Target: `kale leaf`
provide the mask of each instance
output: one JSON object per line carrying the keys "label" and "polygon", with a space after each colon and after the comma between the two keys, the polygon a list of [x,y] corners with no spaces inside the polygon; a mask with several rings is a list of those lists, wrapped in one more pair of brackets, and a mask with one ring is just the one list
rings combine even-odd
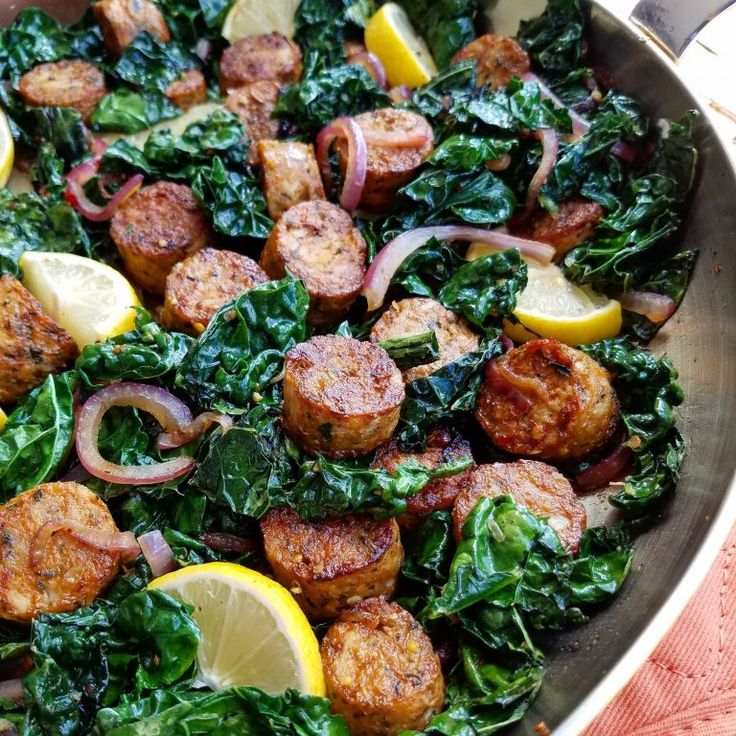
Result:
{"label": "kale leaf", "polygon": [[440,358],[439,344],[434,330],[424,333],[385,340],[378,343],[389,355],[402,372],[418,366],[434,362]]}
{"label": "kale leaf", "polygon": [[515,150],[518,145],[518,141],[512,138],[486,137],[463,134],[457,134],[446,139],[438,146],[427,160],[427,163],[446,169],[472,171],[482,166],[488,161],[499,159]]}
{"label": "kale leaf", "polygon": [[160,122],[172,119],[181,115],[181,110],[163,95],[158,93],[137,91],[126,87],[120,87],[101,99],[91,116],[90,121],[97,130],[118,132],[126,134],[131,134],[145,130]]}
{"label": "kale leaf", "polygon": [[9,417],[0,437],[0,489],[3,499],[51,479],[64,460],[72,444],[74,431],[74,394],[78,379],[76,372],[70,371],[49,376],[23,399]]}

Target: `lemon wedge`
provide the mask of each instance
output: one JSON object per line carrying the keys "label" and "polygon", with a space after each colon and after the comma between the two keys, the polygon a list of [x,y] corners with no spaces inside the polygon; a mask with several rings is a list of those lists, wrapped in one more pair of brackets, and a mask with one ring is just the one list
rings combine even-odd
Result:
{"label": "lemon wedge", "polygon": [[[622,326],[622,312],[620,303],[587,287],[574,284],[565,277],[561,268],[553,264],[542,266],[529,259],[528,264],[528,283],[518,296],[514,315],[519,323],[504,322],[504,330],[509,337],[519,343],[538,337],[553,338],[572,346],[591,343],[618,335]],[[465,258],[472,260],[497,251],[487,246],[475,243],[469,249]]]}
{"label": "lemon wedge", "polygon": [[124,276],[110,266],[88,258],[72,254],[26,251],[20,259],[24,286],[35,296],[49,316],[68,332],[80,348],[93,343],[133,329],[135,321],[134,307],[140,304],[134,289]]}
{"label": "lemon wedge", "polygon": [[0,109],[0,187],[4,187],[10,178],[13,169],[14,159],[14,143],[5,112]]}
{"label": "lemon wedge", "polygon": [[426,84],[438,71],[435,63],[424,39],[415,31],[405,11],[395,3],[390,2],[383,5],[380,9],[370,20],[365,30],[365,44],[368,50],[377,56],[383,64],[389,84],[393,86],[404,85],[413,88]]}
{"label": "lemon wedge", "polygon": [[209,563],[183,568],[154,580],[148,587],[159,589],[194,607],[192,615],[202,632],[198,655],[199,672],[198,683],[216,690],[239,685],[255,686],[271,693],[279,693],[288,688],[296,688],[306,693],[325,696],[325,684],[318,642],[304,614],[290,593],[280,585],[257,572],[233,563]]}
{"label": "lemon wedge", "polygon": [[7,416],[5,412],[0,408],[0,433],[3,430],[7,421]]}
{"label": "lemon wedge", "polygon": [[251,36],[278,32],[291,39],[295,32],[294,17],[301,0],[237,0],[228,13],[222,28],[222,35],[232,44],[243,38]]}

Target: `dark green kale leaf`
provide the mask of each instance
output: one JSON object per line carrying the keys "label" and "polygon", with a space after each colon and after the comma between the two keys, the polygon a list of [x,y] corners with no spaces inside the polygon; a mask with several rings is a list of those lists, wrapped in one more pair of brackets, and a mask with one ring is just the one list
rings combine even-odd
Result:
{"label": "dark green kale leaf", "polygon": [[428,159],[427,163],[444,169],[473,171],[482,166],[488,161],[499,159],[515,150],[519,142],[513,138],[500,138],[482,137],[464,134],[457,134],[447,139],[439,145]]}
{"label": "dark green kale leaf", "polygon": [[173,38],[189,45],[192,49],[200,39],[206,39],[212,41],[218,41],[221,37],[221,30],[227,13],[233,4],[233,0],[158,0],[157,4],[163,13]]}
{"label": "dark green kale leaf", "polygon": [[624,488],[610,497],[610,502],[633,516],[642,516],[649,512],[673,493],[679,478],[681,464],[684,454],[684,443],[675,426],[675,407],[682,403],[684,393],[677,381],[677,372],[670,361],[665,358],[658,359],[648,352],[635,346],[625,338],[614,338],[580,348],[614,374],[614,384],[621,399],[623,420],[629,435],[626,445],[633,450],[637,463],[636,472],[625,479]]}
{"label": "dark green kale leaf", "polygon": [[91,252],[90,238],[84,228],[79,214],[68,204],[55,196],[45,197],[32,192],[14,195],[9,190],[5,189],[0,192],[0,273],[10,273],[15,276],[20,276],[19,260],[24,251],[67,252],[90,256]]}
{"label": "dark green kale leaf", "polygon": [[160,122],[178,117],[182,111],[163,95],[157,92],[141,92],[125,87],[120,87],[101,99],[91,116],[90,120],[95,130],[110,131],[131,134],[145,130]]}
{"label": "dark green kale leaf", "polygon": [[32,623],[31,646],[35,668],[22,680],[28,705],[27,726],[39,728],[45,733],[84,736],[90,732],[100,707],[118,705],[122,696],[140,698],[151,689],[176,685],[188,685],[193,678],[200,632],[184,605],[162,591],[137,591],[117,605],[104,599],[70,613],[42,614]]}
{"label": "dark green kale leaf", "polygon": [[248,168],[241,170],[227,169],[223,161],[219,156],[215,156],[210,167],[199,168],[192,183],[192,188],[197,198],[212,216],[215,229],[231,237],[242,237],[267,238],[274,224],[266,212],[266,202],[258,181],[254,174]]}
{"label": "dark green kale leaf", "polygon": [[[439,346],[435,330],[424,333],[381,341],[378,344],[385,349],[400,370],[405,371],[418,366],[434,362],[440,358]],[[349,333],[348,338],[353,336]]]}
{"label": "dark green kale leaf", "polygon": [[40,63],[57,61],[70,55],[71,47],[66,33],[59,23],[38,8],[26,8],[19,13],[11,25],[0,30],[0,79],[9,79],[14,85],[23,73]]}
{"label": "dark green kale leaf", "polygon": [[451,511],[435,511],[423,518],[416,530],[406,536],[404,541],[405,557],[401,570],[403,577],[425,586],[442,585],[447,580],[450,562],[454,552],[455,546],[452,534],[453,527]]}
{"label": "dark green kale leaf", "polygon": [[346,60],[344,45],[346,33],[350,20],[346,12],[351,0],[301,0],[295,15],[295,40],[302,51],[304,62],[303,79],[308,79],[322,72],[326,69],[344,64]]}
{"label": "dark green kale leaf", "polygon": [[263,394],[282,369],[284,353],[296,344],[305,340],[307,335],[306,316],[309,299],[304,285],[290,276],[278,281],[273,281],[254,287],[218,310],[206,329],[181,363],[176,375],[175,385],[183,390],[202,408],[215,408],[232,413],[243,413],[253,404],[255,394]]}
{"label": "dark green kale leaf", "polygon": [[305,135],[314,134],[337,117],[355,115],[368,111],[390,106],[389,96],[378,87],[372,77],[363,67],[355,65],[344,65],[329,68],[288,87],[281,95],[274,109],[274,115],[293,121]]}
{"label": "dark green kale leaf", "polygon": [[584,44],[585,19],[580,0],[549,0],[543,13],[536,18],[521,23],[517,39],[530,55],[537,66],[543,71],[554,76],[564,75],[582,65]]}
{"label": "dark green kale leaf", "polygon": [[72,444],[74,431],[74,394],[78,379],[75,370],[46,377],[44,382],[30,392],[10,415],[0,437],[0,489],[4,501],[15,494],[51,479],[64,460]]}
{"label": "dark green kale leaf", "polygon": [[331,714],[330,703],[327,699],[309,695],[290,689],[279,695],[270,695],[252,687],[235,687],[218,692],[204,691],[155,691],[146,699],[134,702],[128,701],[118,706],[101,710],[97,718],[96,732],[103,736],[213,736],[217,734],[273,734],[277,736],[350,736],[342,717]]}

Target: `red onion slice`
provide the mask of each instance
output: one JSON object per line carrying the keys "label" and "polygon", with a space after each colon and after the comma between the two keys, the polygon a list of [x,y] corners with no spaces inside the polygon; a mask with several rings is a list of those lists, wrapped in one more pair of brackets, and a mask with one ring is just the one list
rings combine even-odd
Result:
{"label": "red onion slice", "polygon": [[531,214],[538,200],[539,193],[541,189],[554,169],[556,163],[559,150],[559,138],[556,130],[552,128],[545,128],[535,132],[535,136],[541,140],[543,151],[539,166],[530,183],[528,190],[524,217],[528,218]]}
{"label": "red onion slice", "polygon": [[347,211],[352,213],[358,208],[365,183],[367,167],[367,150],[366,141],[362,130],[353,117],[343,117],[335,120],[323,129],[317,137],[317,159],[325,182],[330,182],[332,175],[329,159],[329,149],[336,137],[346,137],[348,144],[348,157],[347,168],[340,198],[340,205]]}
{"label": "red onion slice", "polygon": [[75,182],[81,186],[85,185],[89,180],[97,174],[102,157],[102,152],[95,155],[91,158],[78,165],[69,171],[63,178],[70,182]]}
{"label": "red onion slice", "polygon": [[124,184],[120,188],[104,206],[95,205],[87,196],[82,185],[75,181],[69,180],[65,192],[65,200],[90,221],[101,222],[109,220],[120,205],[140,188],[144,178],[142,174],[137,174],[132,177]]}
{"label": "red onion slice", "polygon": [[391,100],[395,105],[410,100],[412,97],[412,91],[407,85],[400,85],[391,88],[388,93]]}
{"label": "red onion slice", "polygon": [[92,137],[90,141],[90,149],[93,154],[97,157],[101,157],[104,153],[108,147],[108,143],[104,140],[102,138]]}
{"label": "red onion slice", "polygon": [[377,56],[366,50],[351,54],[347,59],[347,65],[359,65],[366,69],[379,87],[384,90],[388,89],[387,76],[383,64]]}
{"label": "red onion slice", "polygon": [[575,488],[580,491],[590,491],[602,488],[622,476],[630,464],[634,454],[631,449],[625,446],[619,445],[610,455],[578,474],[575,479]]}
{"label": "red onion slice", "polygon": [[242,554],[255,550],[258,545],[252,540],[225,533],[215,532],[209,532],[201,535],[199,538],[202,542],[213,549],[225,552],[232,552]]}
{"label": "red onion slice", "polygon": [[77,454],[81,463],[94,476],[108,482],[123,484],[150,485],[161,483],[183,475],[193,467],[195,460],[190,457],[179,457],[160,463],[142,466],[123,466],[105,460],[99,452],[97,444],[100,426],[105,413],[114,406],[127,406],[137,408],[152,414],[167,433],[192,423],[192,414],[184,403],[164,389],[143,384],[122,382],[105,387],[92,396],[81,408],[78,415],[75,436]]}
{"label": "red onion slice", "polygon": [[499,158],[486,161],[485,165],[487,169],[493,172],[499,172],[507,170],[512,161],[511,156],[506,153]]}
{"label": "red onion slice", "polygon": [[29,550],[29,565],[32,570],[37,570],[41,568],[45,559],[49,543],[54,535],[62,530],[83,544],[105,552],[118,552],[121,556],[121,561],[126,562],[135,558],[141,552],[132,532],[115,532],[85,525],[78,521],[67,519],[52,519],[41,526],[32,537]]}
{"label": "red onion slice", "polygon": [[157,578],[180,567],[175,559],[171,548],[159,530],[153,530],[140,536],[137,541],[154,577]]}
{"label": "red onion slice", "polygon": [[205,38],[200,38],[197,42],[195,46],[195,53],[202,61],[206,61],[210,55],[212,51],[213,45],[211,41]]}
{"label": "red onion slice", "polygon": [[[23,704],[25,701],[25,694],[21,679],[10,679],[6,680],[0,681],[0,699],[18,704]],[[2,733],[13,733],[17,734],[16,730]]]}
{"label": "red onion slice", "polygon": [[206,431],[215,423],[219,424],[222,428],[223,434],[235,424],[230,416],[217,412],[208,411],[199,415],[189,424],[171,432],[161,433],[156,440],[156,449],[165,450],[177,448],[185,444],[198,437]]}
{"label": "red onion slice", "polygon": [[469,226],[457,225],[445,225],[420,228],[403,233],[388,243],[378,254],[371,264],[366,274],[363,285],[363,294],[368,301],[368,311],[374,311],[382,305],[391,280],[404,262],[410,255],[423,246],[433,237],[446,241],[460,241],[484,243],[501,250],[518,248],[524,256],[546,264],[550,263],[555,254],[554,248],[543,243],[513,236],[501,231],[491,231]]}
{"label": "red onion slice", "polygon": [[652,292],[634,291],[619,294],[616,298],[620,303],[623,309],[645,316],[652,322],[656,324],[662,323],[669,319],[675,312],[677,308],[676,302],[668,296]]}

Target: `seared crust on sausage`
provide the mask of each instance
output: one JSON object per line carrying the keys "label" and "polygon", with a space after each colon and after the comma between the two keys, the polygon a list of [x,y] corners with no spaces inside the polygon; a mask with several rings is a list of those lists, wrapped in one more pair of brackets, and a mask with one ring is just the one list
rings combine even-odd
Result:
{"label": "seared crust on sausage", "polygon": [[119,56],[125,47],[129,45],[140,32],[146,31],[163,43],[171,41],[171,35],[163,15],[154,2],[150,0],[99,0],[92,6],[97,21],[100,26],[107,49],[115,57]]}
{"label": "seared crust on sausage", "polygon": [[105,96],[107,90],[103,73],[90,63],[80,60],[63,60],[38,65],[21,76],[18,88],[21,96],[26,104],[34,106],[51,106],[72,107],[79,111],[84,119],[88,120],[101,98]]}
{"label": "seared crust on sausage", "polygon": [[[365,208],[376,210],[384,210],[393,207],[398,189],[407,184],[414,178],[420,165],[433,151],[433,131],[428,121],[422,116],[411,111],[392,108],[387,108],[361,114],[355,118],[367,138],[367,169],[365,183],[360,203]],[[380,145],[370,142],[371,136],[385,136],[400,137],[403,132],[408,136],[419,132],[426,134],[426,142],[420,145],[403,147]],[[335,144],[335,148],[339,155],[339,166],[344,177],[347,167],[347,142],[339,139]]]}
{"label": "seared crust on sausage", "polygon": [[618,422],[619,404],[608,374],[597,362],[582,352],[554,340],[541,339],[530,341],[487,364],[485,381],[478,397],[475,413],[477,419],[494,444],[507,452],[557,462],[580,460],[609,440]]}
{"label": "seared crust on sausage", "polygon": [[260,257],[260,265],[272,279],[283,278],[287,271],[305,283],[310,299],[308,321],[313,325],[329,327],[342,319],[361,291],[366,265],[367,246],[358,229],[354,227],[351,217],[339,207],[323,200],[299,203],[285,212],[271,232]]}
{"label": "seared crust on sausage", "polygon": [[118,530],[106,505],[91,491],[84,486],[73,482],[60,482],[40,485],[21,494],[0,507],[0,618],[28,623],[40,613],[69,611],[91,603],[114,578],[120,564],[120,553],[101,550],[81,543],[64,530],[58,531],[47,544],[42,566],[33,570],[30,561],[31,548],[36,534],[46,523],[54,521],[74,521],[101,531],[114,533]]}
{"label": "seared crust on sausage", "polygon": [[[473,460],[470,445],[456,430],[450,427],[436,427],[428,434],[425,449],[421,452],[411,452],[402,450],[394,437],[377,449],[372,467],[395,472],[399,466],[412,460],[417,461],[426,468],[433,469],[445,464],[464,459]],[[453,476],[431,480],[416,494],[407,498],[407,511],[397,519],[401,527],[411,529],[417,525],[422,517],[434,511],[451,508],[460,491],[467,485],[472,469],[467,470]]]}
{"label": "seared crust on sausage", "polygon": [[510,463],[498,463],[478,466],[470,473],[467,485],[457,497],[453,510],[453,523],[455,539],[460,542],[464,524],[479,500],[484,497],[492,498],[503,495],[510,495],[515,502],[526,507],[536,515],[547,518],[550,525],[557,533],[563,546],[570,552],[575,552],[586,527],[587,517],[585,508],[575,494],[569,481],[554,467],[537,461],[522,460]]}
{"label": "seared crust on sausage", "polygon": [[269,214],[274,221],[278,221],[284,212],[301,203],[305,202],[325,199],[325,191],[312,145],[293,141],[260,140],[256,148],[257,152],[256,159],[261,165],[264,195],[266,199]]}
{"label": "seared crust on sausage", "polygon": [[[271,117],[272,113],[280,94],[280,88],[277,82],[270,80],[263,80],[246,84],[232,91],[228,94],[224,104],[225,108],[238,115],[246,136],[251,142],[250,157],[253,162],[258,162],[259,158],[256,144],[260,140],[277,139],[281,125],[281,121]],[[315,159],[314,166],[319,184],[321,195],[307,198],[325,198]],[[270,210],[271,218],[277,219]],[[312,150],[312,159],[314,155]]]}
{"label": "seared crust on sausage", "polygon": [[110,234],[115,243],[128,271],[137,283],[152,293],[164,294],[167,274],[176,263],[211,243],[214,237],[208,219],[189,187],[171,182],[159,182],[141,189],[123,203],[112,217]]}
{"label": "seared crust on sausage", "polygon": [[185,111],[189,109],[195,105],[205,103],[207,96],[207,91],[205,78],[201,71],[197,69],[191,69],[182,73],[180,77],[169,85],[165,93],[167,98],[174,104],[181,109]]}
{"label": "seared crust on sausage", "polygon": [[468,59],[475,60],[476,78],[476,85],[481,86],[488,85],[491,89],[495,89],[506,86],[513,77],[520,77],[530,71],[531,66],[528,54],[514,39],[493,34],[486,34],[473,41],[453,57],[452,64]]}
{"label": "seared crust on sausage", "polygon": [[426,333],[434,330],[440,349],[440,358],[434,362],[408,369],[403,374],[405,382],[409,383],[414,380],[429,375],[445,365],[476,349],[479,343],[479,336],[472,331],[464,319],[435,300],[421,297],[413,297],[394,302],[375,324],[370,332],[370,341],[377,342]]}
{"label": "seared crust on sausage", "polygon": [[267,275],[251,258],[231,251],[204,248],[174,265],[167,277],[164,303],[161,315],[162,324],[172,329],[195,333],[202,332],[218,309],[248,289],[268,281]]}
{"label": "seared crust on sausage", "polygon": [[321,651],[328,697],[331,701],[333,711],[343,716],[352,736],[392,736],[404,730],[422,730],[442,707],[444,696],[444,682],[439,659],[421,625],[401,606],[378,597],[362,601],[343,613],[328,630],[321,644]]}
{"label": "seared crust on sausage", "polygon": [[404,388],[400,373],[384,349],[369,343],[333,335],[315,337],[294,347],[287,353],[285,361],[283,420],[285,430],[303,449],[337,459],[361,455],[371,451],[390,437],[398,422],[401,404],[404,398]]}
{"label": "seared crust on sausage", "polygon": [[225,49],[220,60],[219,78],[221,90],[224,94],[245,84],[261,80],[274,80],[282,84],[289,84],[299,81],[302,71],[302,58],[300,49],[297,45],[278,32],[246,37]]}
{"label": "seared crust on sausage", "polygon": [[516,235],[546,243],[555,247],[557,259],[562,258],[566,253],[594,236],[597,224],[604,217],[604,209],[600,204],[581,198],[574,198],[559,203],[559,212],[554,215],[539,207],[527,223],[517,224],[511,223],[511,230]]}
{"label": "seared crust on sausage", "polygon": [[270,512],[260,521],[266,556],[278,582],[289,589],[308,616],[314,620],[331,619],[361,599],[377,596],[392,596],[396,588],[397,576],[404,557],[396,520],[378,520],[366,515],[349,515],[311,523],[303,522],[295,511],[281,507]]}
{"label": "seared crust on sausage", "polygon": [[42,381],[47,376],[61,369],[78,355],[78,347],[70,335],[46,314],[38,301],[11,274],[5,274],[0,277],[0,377],[0,403],[13,402]]}

